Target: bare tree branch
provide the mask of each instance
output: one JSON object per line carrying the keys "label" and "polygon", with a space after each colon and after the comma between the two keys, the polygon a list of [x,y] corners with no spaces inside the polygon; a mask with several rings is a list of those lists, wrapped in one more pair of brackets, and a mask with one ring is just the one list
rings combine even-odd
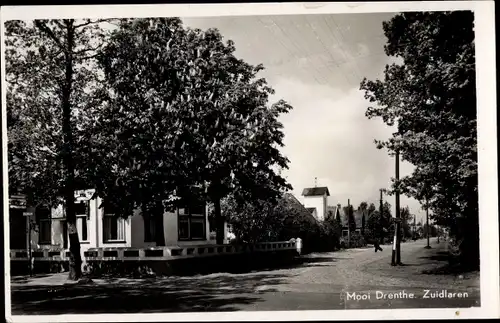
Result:
{"label": "bare tree branch", "polygon": [[90,25],[99,23],[111,21],[113,19],[97,19],[99,20],[92,21],[88,21],[88,22],[77,25],[74,26],[75,30],[76,29]]}
{"label": "bare tree branch", "polygon": [[83,60],[91,59],[95,58],[100,54],[95,54],[93,55],[82,57]]}
{"label": "bare tree branch", "polygon": [[102,48],[103,46],[104,45],[99,45],[101,46],[98,46],[94,48],[90,48],[82,50],[75,52],[75,55],[79,55],[84,53],[96,51]]}
{"label": "bare tree branch", "polygon": [[47,34],[50,38],[54,40],[55,43],[63,50],[64,50],[64,46],[62,44],[60,40],[48,26],[44,23],[38,20],[35,20],[35,26],[41,31]]}

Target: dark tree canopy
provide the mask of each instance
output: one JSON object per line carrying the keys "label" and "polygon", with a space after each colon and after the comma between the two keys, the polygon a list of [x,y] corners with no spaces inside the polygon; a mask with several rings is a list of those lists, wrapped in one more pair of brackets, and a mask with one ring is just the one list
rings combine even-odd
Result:
{"label": "dark tree canopy", "polygon": [[234,56],[235,47],[232,41],[224,42],[221,34],[215,29],[203,30],[184,28],[178,18],[158,19],[123,19],[101,54],[100,60],[110,92],[108,99],[97,125],[105,130],[96,144],[101,145],[96,154],[98,177],[105,173],[107,180],[100,185],[100,190],[112,200],[122,200],[125,214],[137,204],[144,205],[160,210],[171,194],[188,191],[193,187],[202,187],[200,199],[213,202],[217,221],[217,240],[221,242],[221,225],[220,200],[230,193],[240,205],[250,200],[277,200],[284,190],[291,188],[278,171],[287,167],[288,161],[280,152],[284,135],[278,117],[292,108],[284,100],[269,105],[269,96],[274,93],[265,80],[256,76],[264,67],[250,65]]}
{"label": "dark tree canopy", "polygon": [[[474,14],[469,11],[448,12],[417,12],[399,14],[382,25],[387,41],[385,48],[386,55],[400,58],[402,62],[386,66],[384,79],[374,81],[364,80],[361,85],[367,100],[374,104],[365,112],[368,118],[380,118],[388,125],[396,125],[396,131],[391,139],[376,142],[381,147],[385,147],[391,152],[398,148],[402,158],[415,166],[413,174],[403,178],[394,187],[422,202],[432,210],[433,217],[450,227],[456,235],[469,236],[462,250],[478,251],[477,145],[476,130],[476,107],[474,37]],[[468,228],[465,235],[463,228]]]}

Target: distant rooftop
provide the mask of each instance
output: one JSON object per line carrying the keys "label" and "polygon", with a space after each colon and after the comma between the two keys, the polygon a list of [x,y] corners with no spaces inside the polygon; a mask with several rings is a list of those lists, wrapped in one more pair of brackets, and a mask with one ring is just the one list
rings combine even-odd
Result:
{"label": "distant rooftop", "polygon": [[303,196],[322,196],[326,194],[327,196],[331,196],[327,187],[314,187],[312,188],[305,188],[302,193]]}

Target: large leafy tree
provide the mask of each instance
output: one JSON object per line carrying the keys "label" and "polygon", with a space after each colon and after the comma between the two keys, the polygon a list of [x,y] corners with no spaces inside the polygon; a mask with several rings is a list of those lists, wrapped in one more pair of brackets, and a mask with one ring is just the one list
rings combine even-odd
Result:
{"label": "large leafy tree", "polygon": [[404,207],[400,210],[402,233],[403,237],[404,237],[408,238],[412,236],[412,226],[414,215],[412,215],[410,210],[409,207]]}
{"label": "large leafy tree", "polygon": [[346,217],[346,221],[350,231],[355,231],[356,229],[356,223],[354,215],[354,207],[351,205],[347,206],[344,206],[343,208],[344,214]]}
{"label": "large leafy tree", "polygon": [[221,200],[221,213],[231,226],[238,240],[248,242],[275,241],[281,239],[287,240],[293,238],[297,238],[302,233],[303,229],[309,229],[316,225],[316,222],[303,206],[287,193],[285,193],[275,201],[262,200],[258,201],[249,201],[245,203],[241,203],[237,202],[235,197],[231,194]]}
{"label": "large leafy tree", "polygon": [[382,239],[388,236],[392,236],[394,233],[394,228],[392,227],[392,223],[391,206],[388,202],[384,202],[381,215],[380,210],[376,210],[375,205],[372,203],[368,208],[368,216],[366,222],[367,235],[374,239]]}
{"label": "large leafy tree", "polygon": [[276,200],[284,188],[291,188],[276,170],[287,167],[288,160],[279,152],[283,139],[282,125],[278,120],[279,114],[287,112],[292,108],[283,100],[269,106],[269,97],[273,92],[264,79],[256,78],[263,66],[252,66],[234,56],[235,47],[231,41],[224,42],[219,32],[213,29],[205,30],[184,28],[179,18],[163,19],[142,19],[122,20],[102,53],[100,62],[104,69],[110,92],[109,103],[105,107],[104,117],[99,123],[112,125],[101,142],[109,142],[112,148],[106,153],[111,157],[101,156],[97,160],[109,161],[96,166],[103,173],[112,173],[116,179],[102,184],[102,190],[110,193],[115,186],[122,187],[131,202],[143,205],[154,205],[160,212],[170,194],[182,192],[190,196],[191,187],[202,187],[198,195],[202,199],[213,203],[217,230],[217,242],[222,244],[224,219],[221,214],[220,200],[231,193],[240,205],[249,200]]}
{"label": "large leafy tree", "polygon": [[366,115],[370,118],[379,117],[388,125],[397,124],[397,129],[392,138],[378,144],[392,151],[399,150],[403,159],[416,166],[413,175],[403,178],[395,187],[428,205],[439,222],[450,227],[453,233],[462,243],[461,249],[468,262],[478,264],[478,212],[475,67],[474,44],[474,14],[469,11],[401,13],[382,25],[387,39],[385,50],[387,55],[401,58],[404,63],[395,63],[386,67],[384,79],[373,81],[364,80],[361,85],[367,99],[378,105],[368,108]]}
{"label": "large leafy tree", "polygon": [[362,226],[361,230],[363,236],[365,231],[366,225],[366,218],[368,214],[368,208],[369,206],[367,202],[363,201],[363,203],[362,201],[358,207],[358,211],[359,209],[362,213]]}
{"label": "large leafy tree", "polygon": [[89,121],[99,98],[98,76],[93,68],[95,51],[103,40],[103,33],[96,21],[66,19],[61,20],[9,21],[5,22],[6,32],[6,52],[8,135],[9,151],[9,188],[11,192],[22,192],[26,194],[30,204],[50,207],[63,203],[65,208],[70,244],[70,278],[77,279],[81,276],[81,258],[74,206],[74,190],[85,183],[85,174],[86,166],[81,162],[87,159],[81,155],[80,147],[85,144],[83,133],[87,130],[83,125]]}

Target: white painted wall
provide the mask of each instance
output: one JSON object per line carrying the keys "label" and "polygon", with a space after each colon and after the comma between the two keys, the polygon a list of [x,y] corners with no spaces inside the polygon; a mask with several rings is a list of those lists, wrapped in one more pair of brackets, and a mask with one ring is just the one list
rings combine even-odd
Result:
{"label": "white painted wall", "polygon": [[303,196],[304,205],[306,208],[311,207],[317,208],[316,209],[317,214],[317,219],[321,221],[325,219],[326,213],[326,196]]}
{"label": "white painted wall", "polygon": [[[213,244],[216,242],[209,239],[208,212],[206,214],[206,224],[205,228],[206,232],[206,240],[180,241],[178,239],[178,226],[177,212],[164,212],[164,228],[165,246],[184,246],[206,244]],[[144,220],[138,209],[131,219],[131,247],[138,248],[151,247],[156,246],[156,242],[144,242]]]}
{"label": "white painted wall", "polygon": [[178,241],[178,229],[177,212],[165,212],[164,217],[164,229],[165,245],[169,246],[173,246],[182,244],[184,242]]}
{"label": "white painted wall", "polygon": [[144,221],[139,209],[136,209],[134,214],[131,218],[131,247],[137,248],[152,247],[156,246],[156,242],[144,242]]}
{"label": "white painted wall", "polygon": [[[136,210],[132,216],[125,220],[125,241],[121,242],[105,243],[103,239],[103,209],[98,208],[102,203],[102,199],[99,197],[90,200],[90,215],[87,220],[88,234],[88,242],[80,242],[82,254],[90,248],[109,247],[127,247],[142,248],[155,246],[156,242],[144,242],[144,220],[139,210]],[[215,240],[210,240],[210,230],[208,222],[208,209],[206,215],[206,240],[182,241],[178,241],[178,229],[177,212],[165,212],[164,217],[164,233],[166,246],[179,246],[209,244],[216,244]],[[64,218],[63,205],[51,210],[52,215],[51,234],[52,234],[51,245],[38,245],[38,233],[35,228],[32,228],[31,245],[33,249],[47,249],[57,247],[63,248],[64,244],[64,239],[63,235],[64,231]],[[86,190],[87,199],[93,194],[94,190]],[[227,243],[227,226],[225,223],[225,230],[224,239]],[[77,200],[86,199],[82,197],[77,197]],[[78,194],[83,192],[79,190]]]}

